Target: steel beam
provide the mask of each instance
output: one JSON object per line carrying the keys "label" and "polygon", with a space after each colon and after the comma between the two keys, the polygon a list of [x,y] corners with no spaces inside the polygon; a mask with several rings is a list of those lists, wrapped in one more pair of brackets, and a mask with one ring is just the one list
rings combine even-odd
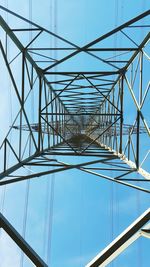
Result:
{"label": "steel beam", "polygon": [[12,239],[19,247],[27,256],[33,263],[35,266],[40,267],[48,267],[48,266],[39,256],[31,247],[22,237],[15,229],[5,217],[0,213],[0,228],[3,228],[4,230]]}
{"label": "steel beam", "polygon": [[111,262],[121,253],[130,245],[142,235],[142,228],[150,219],[150,207],[125,230],[109,245],[101,252],[91,261],[85,266],[88,267],[100,267],[98,266],[104,267],[108,265]]}

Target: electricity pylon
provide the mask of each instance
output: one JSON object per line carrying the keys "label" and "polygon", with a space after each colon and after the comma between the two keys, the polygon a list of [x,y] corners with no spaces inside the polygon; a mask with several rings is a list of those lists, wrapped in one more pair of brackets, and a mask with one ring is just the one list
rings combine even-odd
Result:
{"label": "electricity pylon", "polygon": [[[111,181],[146,193],[150,193],[146,183],[144,187],[136,184],[140,181],[149,181],[150,175],[143,167],[149,155],[149,150],[148,146],[142,159],[139,154],[143,146],[141,135],[148,139],[150,135],[149,123],[147,115],[148,111],[148,105],[147,101],[150,85],[148,69],[149,55],[150,25],[144,24],[143,20],[149,18],[150,10],[129,21],[81,47],[1,6],[0,9],[6,12],[16,19],[18,27],[14,28],[13,25],[8,25],[1,15],[0,19],[1,33],[7,38],[2,38],[0,44],[1,57],[12,86],[16,100],[15,104],[18,111],[14,120],[0,148],[2,161],[0,177],[0,186],[43,176],[71,169],[76,169]],[[72,165],[56,158],[60,155],[64,155],[83,157],[93,156],[98,158]],[[112,39],[120,35],[123,39],[123,46],[112,47]],[[86,66],[83,70],[79,58],[84,54]],[[9,59],[8,52],[8,42],[11,47],[13,56]],[[111,170],[112,176],[104,175],[101,170]],[[29,248],[26,252],[32,261],[35,256],[34,252],[29,254]],[[96,171],[92,164],[103,164]],[[50,39],[57,41],[57,46],[52,46],[53,41],[49,46]],[[30,166],[33,170],[30,174],[25,172]],[[144,37],[140,37],[142,28]],[[130,115],[135,122],[130,122]],[[32,109],[35,113],[33,121]],[[55,160],[51,156],[55,154]],[[150,216],[148,212],[147,222]],[[115,176],[118,170],[119,175]]]}

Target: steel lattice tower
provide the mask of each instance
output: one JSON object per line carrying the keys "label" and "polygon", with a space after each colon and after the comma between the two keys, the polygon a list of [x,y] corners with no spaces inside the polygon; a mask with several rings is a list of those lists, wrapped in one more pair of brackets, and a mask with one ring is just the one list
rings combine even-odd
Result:
{"label": "steel lattice tower", "polygon": [[[148,193],[150,193],[146,182],[150,181],[150,174],[142,167],[149,154],[149,148],[147,147],[144,159],[139,158],[142,147],[141,134],[149,138],[150,132],[147,111],[144,107],[148,96],[150,85],[148,70],[145,66],[149,60],[150,25],[143,24],[142,19],[150,17],[150,10],[129,21],[89,43],[81,47],[20,16],[1,6],[1,10],[6,11],[20,21],[20,27],[14,28],[7,24],[4,19],[0,17],[1,30],[6,37],[0,41],[0,49],[4,64],[15,93],[17,101],[18,113],[10,129],[1,146],[1,152],[2,164],[0,176],[0,185],[2,186],[59,172],[76,169],[115,183]],[[150,212],[148,209],[138,220],[87,266],[105,266],[111,261],[124,249],[141,235],[149,236],[149,230],[141,228],[150,220]],[[47,266],[1,214],[0,225],[14,240],[33,262],[37,266]],[[87,57],[92,69],[91,57],[97,67],[92,70],[81,70],[79,61],[74,61],[75,71],[68,64],[69,60],[84,53]],[[83,157],[97,157],[97,159],[73,165],[57,160],[58,155],[64,155]],[[128,43],[123,47],[112,47],[111,38],[120,33]],[[135,116],[133,124],[128,123],[127,114],[128,99],[131,99]],[[32,121],[30,112],[31,108],[31,96],[36,93],[36,102],[33,107],[36,111],[35,121]],[[7,55],[7,47],[8,41],[12,43],[14,54],[10,62]],[[58,41],[59,47],[48,47],[48,38],[54,38]],[[27,43],[22,37],[25,33],[32,34],[32,40]],[[16,60],[19,60],[20,72],[16,74],[13,69]],[[33,172],[25,175],[23,169],[33,167]],[[57,52],[57,58],[48,56],[50,51]],[[109,170],[113,173],[110,177],[102,172]],[[10,137],[13,132],[16,141],[12,143]],[[94,163],[103,165],[98,168],[91,167]],[[144,32],[144,38],[141,39],[141,27]],[[132,30],[136,30],[135,36],[131,37]],[[137,182],[143,182],[145,186],[141,187]],[[8,159],[8,153],[12,158],[11,163]],[[115,176],[115,171],[119,171],[119,175]],[[63,68],[59,67],[63,63]],[[55,154],[55,159],[51,158]]]}

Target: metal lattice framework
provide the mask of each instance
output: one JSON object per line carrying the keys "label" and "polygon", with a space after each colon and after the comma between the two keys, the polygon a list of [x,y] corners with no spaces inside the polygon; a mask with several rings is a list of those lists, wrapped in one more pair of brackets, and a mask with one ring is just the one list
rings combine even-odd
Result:
{"label": "metal lattice framework", "polygon": [[[147,185],[150,179],[150,174],[142,168],[149,154],[148,143],[145,153],[144,158],[140,159],[140,150],[142,146],[141,134],[149,141],[150,132],[146,106],[149,93],[150,84],[148,70],[149,57],[150,25],[142,22],[149,19],[150,10],[129,21],[91,42],[81,47],[10,11],[0,5],[0,9],[15,17],[19,26],[15,28],[5,22],[1,15],[0,20],[1,30],[5,36],[0,42],[1,56],[15,94],[18,111],[11,127],[0,148],[3,162],[0,175],[0,186],[71,169],[77,169],[128,187],[150,193]],[[58,159],[56,155],[82,156],[92,156],[98,158],[83,163],[71,165]],[[124,46],[112,47],[112,39],[116,36],[122,36]],[[129,98],[132,104],[134,123],[130,123],[128,119],[130,111],[128,104]],[[8,42],[11,43],[12,50],[11,59],[8,55]],[[32,165],[32,174],[26,174],[24,170],[28,169]],[[30,110],[34,109],[36,115],[33,122]],[[86,67],[82,67],[82,57],[84,57]],[[31,101],[32,95],[36,96],[36,103]],[[11,141],[11,135],[15,136],[15,142]],[[143,182],[144,186],[137,185],[137,182]],[[23,36],[30,35],[30,41]],[[108,170],[112,172],[111,176],[107,175]],[[11,155],[11,162],[9,159],[8,155]],[[51,156],[55,154],[55,160]]]}

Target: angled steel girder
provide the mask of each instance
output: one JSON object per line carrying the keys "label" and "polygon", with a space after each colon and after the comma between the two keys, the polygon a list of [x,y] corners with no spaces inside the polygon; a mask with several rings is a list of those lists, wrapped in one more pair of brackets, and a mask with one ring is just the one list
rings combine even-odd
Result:
{"label": "angled steel girder", "polygon": [[26,255],[33,263],[35,266],[40,267],[48,267],[48,266],[39,256],[29,245],[15,229],[5,217],[0,213],[0,228],[2,228],[12,239]]}
{"label": "angled steel girder", "polygon": [[149,222],[150,220],[150,209],[148,209],[139,217],[127,228],[111,243],[101,252],[92,260],[85,266],[88,267],[100,267],[98,266],[104,267],[108,265],[111,262],[125,250],[130,245],[134,242],[140,237],[142,236],[150,238],[150,229],[148,224],[148,228],[143,228],[145,224]]}

